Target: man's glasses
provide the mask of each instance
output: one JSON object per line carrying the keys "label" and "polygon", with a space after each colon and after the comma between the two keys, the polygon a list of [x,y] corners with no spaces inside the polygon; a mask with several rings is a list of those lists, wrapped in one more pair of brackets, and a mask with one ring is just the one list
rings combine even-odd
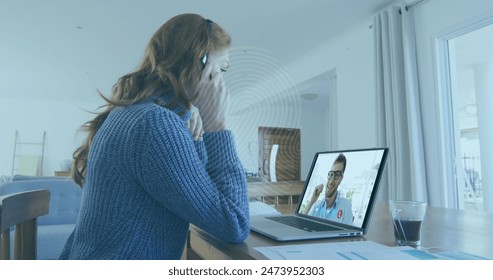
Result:
{"label": "man's glasses", "polygon": [[329,171],[328,174],[328,179],[329,181],[332,177],[334,180],[338,180],[342,178],[343,176],[343,175],[342,171]]}

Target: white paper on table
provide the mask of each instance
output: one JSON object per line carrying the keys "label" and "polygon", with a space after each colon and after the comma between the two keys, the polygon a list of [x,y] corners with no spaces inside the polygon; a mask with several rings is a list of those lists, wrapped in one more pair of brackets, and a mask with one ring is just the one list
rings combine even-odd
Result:
{"label": "white paper on table", "polygon": [[[276,260],[407,260],[430,259],[438,259],[435,256],[415,249],[411,247],[393,247],[387,246],[370,241],[352,241],[348,242],[321,243],[311,244],[277,246],[257,247],[254,249],[261,253],[269,259]],[[413,250],[418,251],[413,254]]]}

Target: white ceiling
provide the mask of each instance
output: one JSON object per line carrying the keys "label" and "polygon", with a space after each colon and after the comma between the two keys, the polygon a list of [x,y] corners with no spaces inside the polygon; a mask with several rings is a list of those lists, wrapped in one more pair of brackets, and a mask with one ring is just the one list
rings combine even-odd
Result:
{"label": "white ceiling", "polygon": [[[187,12],[198,13],[222,25],[233,36],[233,49],[240,53],[253,50],[267,56],[269,60],[284,66],[304,53],[365,20],[395,0],[256,0],[240,1],[218,0],[185,0],[181,1],[157,0],[126,1],[118,0],[15,0],[0,0],[0,96],[6,96],[14,89],[24,88],[23,92],[40,91],[47,95],[56,87],[70,88],[74,80],[90,83],[92,87],[109,90],[118,77],[132,70],[137,66],[147,42],[157,28],[174,15]],[[27,78],[26,85],[20,85],[19,81]],[[37,85],[31,88],[27,84]]]}

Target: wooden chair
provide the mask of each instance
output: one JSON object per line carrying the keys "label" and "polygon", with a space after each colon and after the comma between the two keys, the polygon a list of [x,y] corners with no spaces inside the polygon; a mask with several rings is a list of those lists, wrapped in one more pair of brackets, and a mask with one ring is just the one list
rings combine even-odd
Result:
{"label": "wooden chair", "polygon": [[47,214],[49,210],[50,192],[47,190],[35,190],[31,191],[21,192],[0,196],[0,259],[5,260],[11,259],[10,240],[11,228],[15,225],[12,255],[12,259],[36,259],[37,235],[37,221],[38,217]]}

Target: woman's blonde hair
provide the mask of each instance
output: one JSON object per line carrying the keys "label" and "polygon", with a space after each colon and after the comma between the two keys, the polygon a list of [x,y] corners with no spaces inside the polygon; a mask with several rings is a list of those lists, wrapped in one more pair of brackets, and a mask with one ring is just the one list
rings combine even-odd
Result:
{"label": "woman's blonde hair", "polygon": [[184,105],[188,110],[195,96],[187,96],[186,90],[195,88],[201,76],[205,55],[229,48],[231,44],[231,37],[217,24],[196,14],[181,14],[172,18],[159,28],[154,34],[147,45],[143,59],[139,67],[133,72],[120,77],[112,89],[112,94],[109,99],[100,94],[107,104],[100,107],[105,109],[100,113],[98,113],[94,119],[84,124],[81,128],[87,131],[86,139],[80,147],[73,152],[72,175],[75,182],[82,187],[85,181],[87,163],[90,147],[95,134],[110,112],[116,106],[128,106],[164,94],[173,93],[172,101],[160,105],[169,108],[173,108],[178,105]]}

